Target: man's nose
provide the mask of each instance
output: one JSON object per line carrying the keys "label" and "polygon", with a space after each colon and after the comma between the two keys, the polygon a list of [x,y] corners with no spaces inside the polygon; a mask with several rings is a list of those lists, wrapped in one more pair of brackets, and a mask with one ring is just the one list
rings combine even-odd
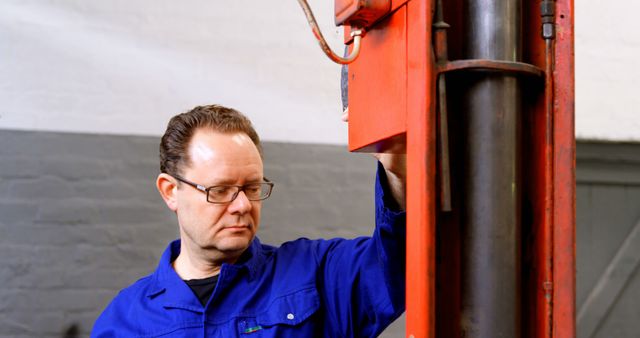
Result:
{"label": "man's nose", "polygon": [[252,206],[251,202],[247,197],[243,190],[241,190],[236,197],[231,203],[229,206],[229,211],[232,213],[238,213],[243,214],[250,211],[252,208]]}

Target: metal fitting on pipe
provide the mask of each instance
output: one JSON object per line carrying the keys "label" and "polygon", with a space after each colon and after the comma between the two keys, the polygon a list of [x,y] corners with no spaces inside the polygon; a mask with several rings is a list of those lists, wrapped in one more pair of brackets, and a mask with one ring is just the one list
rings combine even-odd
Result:
{"label": "metal fitting on pipe", "polygon": [[555,39],[555,1],[549,0],[542,1],[540,6],[542,19],[542,37],[545,39]]}

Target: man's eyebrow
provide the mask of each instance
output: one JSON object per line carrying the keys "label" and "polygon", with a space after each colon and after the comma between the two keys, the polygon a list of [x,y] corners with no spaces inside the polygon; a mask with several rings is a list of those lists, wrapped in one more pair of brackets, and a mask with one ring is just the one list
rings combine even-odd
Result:
{"label": "man's eyebrow", "polygon": [[236,180],[230,179],[213,179],[207,182],[209,187],[210,186],[227,185],[234,185],[235,181]]}
{"label": "man's eyebrow", "polygon": [[[222,178],[224,179],[213,179],[207,183],[211,183],[206,186],[232,185],[237,185],[235,179],[226,179]],[[244,184],[260,183],[264,181],[265,180],[261,177],[255,176],[257,177],[252,177],[244,181]]]}

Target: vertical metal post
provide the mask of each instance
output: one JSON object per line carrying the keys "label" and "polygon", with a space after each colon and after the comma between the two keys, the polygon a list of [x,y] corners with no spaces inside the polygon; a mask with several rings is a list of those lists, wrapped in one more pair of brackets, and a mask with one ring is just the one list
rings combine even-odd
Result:
{"label": "vertical metal post", "polygon": [[553,72],[554,90],[553,142],[554,146],[554,172],[553,183],[554,189],[553,200],[554,205],[553,226],[553,337],[576,337],[576,318],[575,297],[576,292],[575,259],[575,195],[575,130],[574,35],[574,0],[557,0],[555,12],[556,37],[554,51],[554,68]]}
{"label": "vertical metal post", "polygon": [[[518,80],[514,76],[500,73],[485,73],[469,78],[469,86],[465,98],[465,158],[462,251],[462,336],[482,338],[520,337],[520,253],[520,186],[519,182],[520,116],[520,92]],[[465,0],[465,58],[521,61],[521,0]]]}
{"label": "vertical metal post", "polygon": [[406,148],[407,154],[407,222],[406,301],[406,337],[411,338],[435,338],[435,242],[436,202],[435,198],[436,182],[436,149],[435,90],[435,80],[430,42],[432,0],[417,0],[407,2],[407,47],[407,86]]}

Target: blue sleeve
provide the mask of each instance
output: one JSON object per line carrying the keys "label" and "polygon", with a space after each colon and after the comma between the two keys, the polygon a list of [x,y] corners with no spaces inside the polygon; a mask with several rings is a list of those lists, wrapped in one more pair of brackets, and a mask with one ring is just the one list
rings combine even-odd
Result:
{"label": "blue sleeve", "polygon": [[388,189],[386,175],[382,165],[378,164],[375,191],[375,210],[376,226],[372,237],[363,237],[350,240],[337,239],[318,242],[316,257],[320,268],[317,281],[326,313],[326,332],[337,336],[376,337],[405,310],[405,263],[406,215],[404,211],[399,210]]}

